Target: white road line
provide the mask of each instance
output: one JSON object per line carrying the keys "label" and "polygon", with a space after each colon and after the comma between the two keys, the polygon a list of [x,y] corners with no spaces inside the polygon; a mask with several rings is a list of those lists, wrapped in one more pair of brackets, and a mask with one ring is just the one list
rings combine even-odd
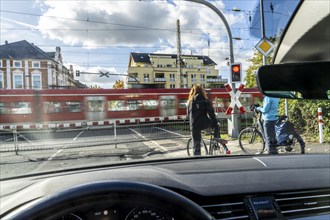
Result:
{"label": "white road line", "polygon": [[[52,160],[62,151],[67,148],[67,146],[63,148],[57,151],[57,152],[47,159],[47,161],[51,161]],[[86,129],[82,131],[74,138],[73,139],[74,142],[81,134],[87,130],[87,127]]]}
{"label": "white road line", "polygon": [[148,139],[138,132],[131,128],[128,129],[130,130],[136,134],[144,139],[144,140],[149,141],[156,145],[156,146],[160,148],[164,151],[167,152],[168,150],[164,147],[160,145],[156,142]]}
{"label": "white road line", "polygon": [[162,128],[156,127],[154,128],[156,128],[163,131],[173,134],[174,134],[181,137],[185,137],[186,136],[175,132],[173,132]]}
{"label": "white road line", "polygon": [[88,127],[86,129],[82,131],[74,138],[73,139],[74,142],[82,133],[86,131]]}
{"label": "white road line", "polygon": [[54,159],[61,151],[65,149],[66,148],[63,148],[57,151],[57,152],[47,159],[47,161],[50,161]]}

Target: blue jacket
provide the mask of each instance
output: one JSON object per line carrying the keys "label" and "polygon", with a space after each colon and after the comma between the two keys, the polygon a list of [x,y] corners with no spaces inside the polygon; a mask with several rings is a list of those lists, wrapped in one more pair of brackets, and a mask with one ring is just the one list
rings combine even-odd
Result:
{"label": "blue jacket", "polygon": [[259,107],[256,109],[262,113],[262,116],[265,121],[273,121],[277,120],[278,112],[278,108],[279,100],[278,98],[274,98],[266,96],[265,95],[263,102],[263,107]]}

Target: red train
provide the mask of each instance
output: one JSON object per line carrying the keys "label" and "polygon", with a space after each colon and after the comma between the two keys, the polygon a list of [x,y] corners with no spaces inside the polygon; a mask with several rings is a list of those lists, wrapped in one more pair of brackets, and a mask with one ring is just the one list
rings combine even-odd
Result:
{"label": "red train", "polygon": [[[0,90],[0,124],[46,123],[55,122],[86,121],[93,121],[142,118],[161,117],[182,115],[186,115],[186,105],[185,105],[190,89],[93,89],[61,89],[56,90]],[[225,112],[230,102],[230,97],[228,93],[225,89],[208,89],[207,93],[217,113]],[[262,99],[262,94],[256,89],[244,89],[240,97],[241,104],[246,107]]]}

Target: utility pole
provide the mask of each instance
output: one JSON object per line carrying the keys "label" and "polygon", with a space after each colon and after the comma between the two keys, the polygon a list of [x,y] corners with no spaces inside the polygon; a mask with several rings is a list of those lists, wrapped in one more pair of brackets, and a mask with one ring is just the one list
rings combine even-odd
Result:
{"label": "utility pole", "polygon": [[[264,17],[264,13],[263,0],[260,0],[260,7],[261,23],[261,36],[262,34],[261,38],[263,39],[265,36],[265,30]],[[267,56],[263,55],[263,65],[266,65],[266,57]]]}
{"label": "utility pole", "polygon": [[[261,36],[263,40],[266,36],[265,35],[265,28],[264,13],[264,9],[263,0],[260,0],[260,7],[261,23]],[[288,108],[288,101],[289,100],[285,99],[285,113],[287,117],[289,116],[288,113],[289,115]],[[266,65],[267,63],[267,59],[266,55],[263,55],[263,65]],[[271,7],[273,7],[272,5]]]}
{"label": "utility pole", "polygon": [[182,71],[182,54],[181,43],[180,26],[180,21],[181,20],[177,19],[177,67],[179,79],[179,88],[184,88],[183,76]]}

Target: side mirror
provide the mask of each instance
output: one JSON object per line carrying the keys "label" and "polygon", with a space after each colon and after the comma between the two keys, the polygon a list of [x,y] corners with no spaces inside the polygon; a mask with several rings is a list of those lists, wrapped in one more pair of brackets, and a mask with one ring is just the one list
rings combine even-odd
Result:
{"label": "side mirror", "polygon": [[330,61],[325,61],[323,62],[311,62],[289,63],[260,66],[257,72],[257,82],[260,89],[263,94],[272,97],[295,99],[323,99],[330,100]]}

